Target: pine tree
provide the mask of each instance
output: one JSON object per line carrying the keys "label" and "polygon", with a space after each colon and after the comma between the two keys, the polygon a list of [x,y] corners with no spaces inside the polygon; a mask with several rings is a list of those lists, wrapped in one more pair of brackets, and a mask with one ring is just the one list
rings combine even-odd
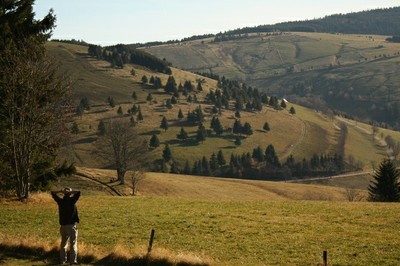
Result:
{"label": "pine tree", "polygon": [[292,114],[296,114],[295,108],[292,106],[289,111],[291,115]]}
{"label": "pine tree", "polygon": [[279,167],[280,165],[280,163],[275,151],[274,146],[271,144],[267,146],[265,153],[265,158],[266,162],[273,166]]}
{"label": "pine tree", "polygon": [[114,108],[115,106],[115,102],[114,98],[110,97],[108,97],[107,101],[110,106],[110,107]]}
{"label": "pine tree", "polygon": [[252,135],[253,133],[253,131],[250,124],[247,122],[246,122],[243,127],[242,129],[242,133],[246,135]]}
{"label": "pine tree", "polygon": [[223,154],[222,150],[219,150],[218,154],[217,155],[218,164],[221,166],[225,165],[226,163],[226,161]]}
{"label": "pine tree", "polygon": [[106,132],[106,130],[105,123],[101,120],[98,125],[98,135],[100,136],[104,136]]}
{"label": "pine tree", "polygon": [[141,79],[142,83],[143,84],[147,84],[148,83],[148,79],[146,75],[143,75]]}
{"label": "pine tree", "polygon": [[169,77],[165,86],[165,91],[168,93],[173,93],[177,91],[177,85],[175,80],[173,76],[169,76]]}
{"label": "pine tree", "polygon": [[160,142],[156,134],[153,134],[150,140],[149,145],[151,147],[155,148],[159,147],[160,143]]}
{"label": "pine tree", "polygon": [[217,157],[215,153],[212,153],[211,158],[210,156],[210,160],[209,162],[211,171],[214,171],[218,169],[218,161]]}
{"label": "pine tree", "polygon": [[240,137],[236,137],[234,144],[238,146],[241,145],[241,141]]}
{"label": "pine tree", "polygon": [[160,126],[160,128],[164,129],[166,132],[168,128],[168,122],[165,116],[163,116]]}
{"label": "pine tree", "polygon": [[137,97],[136,91],[133,91],[132,94],[132,96],[131,96],[134,101],[137,101],[138,98]]}
{"label": "pine tree", "polygon": [[140,109],[139,109],[137,117],[138,122],[139,121],[143,121],[144,119],[144,118]]}
{"label": "pine tree", "polygon": [[241,124],[240,120],[235,120],[233,127],[233,133],[236,134],[241,134],[242,132],[242,128],[243,128]]}
{"label": "pine tree", "polygon": [[200,123],[198,127],[197,133],[196,136],[196,140],[200,142],[203,142],[206,138],[206,130],[202,123]]}
{"label": "pine tree", "polygon": [[263,126],[263,129],[266,131],[270,131],[269,123],[267,122],[265,122]]}
{"label": "pine tree", "polygon": [[386,202],[396,202],[400,201],[400,191],[399,180],[400,172],[396,168],[393,162],[389,159],[384,159],[378,168],[373,177],[374,178],[368,188],[369,194],[368,201]]}
{"label": "pine tree", "polygon": [[181,120],[185,117],[184,116],[181,109],[179,109],[178,115],[178,119]]}
{"label": "pine tree", "polygon": [[286,103],[284,99],[282,99],[280,106],[284,109],[287,107]]}
{"label": "pine tree", "polygon": [[123,115],[123,110],[121,106],[120,105],[117,111],[118,116],[119,115]]}
{"label": "pine tree", "polygon": [[188,134],[187,133],[184,129],[185,128],[181,128],[180,132],[177,136],[178,139],[182,140],[186,140],[188,138]]}
{"label": "pine tree", "polygon": [[213,129],[216,133],[218,136],[222,134],[223,132],[223,128],[218,117],[214,120],[213,127]]}
{"label": "pine tree", "polygon": [[253,150],[252,158],[256,159],[258,162],[262,162],[264,159],[264,155],[262,150],[260,146],[259,146]]}
{"label": "pine tree", "polygon": [[166,144],[164,149],[162,153],[163,157],[163,159],[166,161],[164,162],[169,162],[172,158],[172,153],[170,148],[168,144]]}

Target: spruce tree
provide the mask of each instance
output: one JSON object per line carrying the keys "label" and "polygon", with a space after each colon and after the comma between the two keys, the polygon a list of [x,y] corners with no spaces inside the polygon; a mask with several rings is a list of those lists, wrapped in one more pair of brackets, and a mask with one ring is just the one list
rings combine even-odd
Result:
{"label": "spruce tree", "polygon": [[265,122],[263,126],[263,129],[266,131],[270,131],[269,123],[267,122]]}
{"label": "spruce tree", "polygon": [[134,101],[136,101],[138,99],[137,96],[136,91],[133,91],[131,96]]}
{"label": "spruce tree", "polygon": [[279,167],[280,165],[280,163],[277,155],[276,154],[274,147],[272,144],[269,144],[266,149],[265,154],[265,158],[266,162],[273,166]]}
{"label": "spruce tree", "polygon": [[242,128],[243,128],[241,124],[240,120],[235,120],[233,127],[233,133],[236,134],[241,134],[242,132]]}
{"label": "spruce tree", "polygon": [[181,109],[179,109],[178,115],[178,119],[181,120],[185,117],[184,116]]}
{"label": "spruce tree", "polygon": [[121,106],[120,105],[117,111],[118,116],[119,115],[123,115],[123,110]]}
{"label": "spruce tree", "polygon": [[106,130],[105,123],[101,120],[98,125],[98,135],[100,136],[104,136],[106,132]]}
{"label": "spruce tree", "polygon": [[140,109],[139,109],[137,117],[137,120],[140,121],[144,120],[144,118]]}
{"label": "spruce tree", "polygon": [[184,129],[185,128],[181,128],[180,132],[177,136],[178,139],[182,140],[186,140],[188,138],[188,134],[187,133]]}
{"label": "spruce tree", "polygon": [[160,128],[164,129],[166,132],[168,128],[168,122],[165,116],[163,116],[160,126]]}
{"label": "spruce tree", "polygon": [[206,138],[206,134],[207,136],[206,130],[202,123],[200,123],[198,127],[197,133],[196,136],[196,140],[200,142],[203,142]]}
{"label": "spruce tree", "polygon": [[218,154],[217,155],[218,164],[221,166],[225,165],[226,163],[226,161],[223,154],[222,150],[219,150]]}
{"label": "spruce tree", "polygon": [[396,168],[393,162],[389,159],[384,159],[381,163],[374,175],[372,180],[368,188],[369,194],[368,201],[384,202],[396,202],[400,201],[400,195],[399,178],[400,172]]}
{"label": "spruce tree", "polygon": [[215,153],[212,153],[211,158],[210,156],[210,160],[209,162],[211,171],[214,171],[218,169],[218,161],[217,157]]}
{"label": "spruce tree", "polygon": [[164,149],[162,153],[163,159],[166,161],[164,162],[169,162],[172,158],[172,153],[170,148],[168,144],[166,144]]}
{"label": "spruce tree", "polygon": [[243,127],[242,129],[242,133],[246,135],[252,135],[253,133],[253,131],[251,127],[250,123],[246,122]]}
{"label": "spruce tree", "polygon": [[160,143],[160,142],[156,134],[153,134],[150,140],[149,145],[151,147],[155,148],[159,147]]}
{"label": "spruce tree", "polygon": [[216,133],[218,136],[222,134],[223,132],[223,128],[218,117],[214,120],[213,127],[213,129]]}

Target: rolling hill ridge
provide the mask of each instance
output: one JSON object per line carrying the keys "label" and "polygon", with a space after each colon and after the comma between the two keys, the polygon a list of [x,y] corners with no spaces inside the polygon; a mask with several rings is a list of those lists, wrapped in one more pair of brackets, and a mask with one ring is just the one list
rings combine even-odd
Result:
{"label": "rolling hill ridge", "polygon": [[[62,152],[65,158],[76,161],[78,166],[101,168],[106,167],[93,154],[93,148],[98,137],[97,130],[99,122],[106,119],[121,118],[129,121],[133,115],[127,112],[135,105],[140,105],[144,117],[144,121],[139,121],[135,126],[148,141],[154,134],[159,138],[161,146],[152,150],[154,160],[160,162],[165,144],[169,145],[172,151],[173,159],[182,171],[187,160],[191,169],[203,157],[207,159],[221,150],[228,164],[232,155],[249,157],[259,147],[263,151],[269,145],[273,145],[281,163],[292,157],[298,162],[304,159],[308,160],[315,155],[328,155],[341,154],[346,162],[367,169],[393,152],[384,140],[389,136],[395,143],[400,140],[400,133],[380,128],[379,134],[374,133],[371,126],[345,119],[326,115],[298,105],[288,102],[288,107],[280,110],[266,104],[259,110],[241,110],[240,120],[251,125],[253,133],[247,136],[241,136],[241,146],[234,143],[238,136],[231,132],[234,123],[237,118],[235,114],[235,102],[231,100],[227,109],[223,108],[221,113],[217,115],[224,129],[224,133],[219,137],[210,129],[207,138],[203,141],[196,141],[198,126],[178,119],[179,108],[185,116],[200,106],[204,111],[204,126],[209,129],[213,114],[213,104],[206,99],[211,92],[215,92],[218,87],[217,81],[172,67],[172,74],[177,82],[182,84],[189,80],[195,84],[201,79],[204,90],[190,95],[197,97],[197,102],[188,102],[187,97],[179,94],[177,103],[168,108],[165,103],[172,97],[163,88],[155,89],[148,84],[143,84],[141,80],[143,76],[159,76],[164,84],[169,78],[167,74],[158,73],[136,65],[127,65],[122,69],[114,68],[107,62],[87,56],[87,47],[56,43],[48,43],[49,53],[61,59],[63,71],[69,72],[75,80],[75,101],[77,106],[81,97],[86,97],[91,103],[91,108],[73,119],[78,125],[79,132],[72,135],[71,144]],[[183,127],[190,137],[186,140],[178,140],[177,136]],[[160,129],[160,122],[164,116],[169,124],[168,130]],[[114,97],[117,105],[113,108],[106,103],[108,97]],[[263,127],[265,122],[269,123],[271,130],[267,132]],[[297,110],[295,115],[289,113],[290,106]],[[154,95],[151,101],[146,100],[149,94]],[[137,99],[132,99],[132,92],[136,93]],[[121,106],[122,116],[116,112]],[[130,74],[133,67],[135,75]]]}

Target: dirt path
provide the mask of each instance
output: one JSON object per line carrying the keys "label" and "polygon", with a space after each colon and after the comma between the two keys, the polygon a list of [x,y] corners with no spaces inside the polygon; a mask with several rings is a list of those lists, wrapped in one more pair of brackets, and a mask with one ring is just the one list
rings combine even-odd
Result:
{"label": "dirt path", "polygon": [[115,189],[109,185],[96,179],[94,176],[81,169],[79,169],[76,174],[79,177],[91,181],[89,182],[93,182],[100,186],[107,192],[111,195],[114,196],[123,196],[122,194]]}
{"label": "dirt path", "polygon": [[[336,120],[337,120],[346,124],[363,133],[368,135],[372,135],[372,132],[358,125],[356,121],[350,120],[340,117],[336,116]],[[377,141],[379,145],[385,148],[385,151],[387,155],[388,155],[390,159],[394,159],[394,157],[393,152],[389,149],[389,145],[387,143],[384,139],[379,137],[380,136],[375,135],[374,137],[375,141]]]}

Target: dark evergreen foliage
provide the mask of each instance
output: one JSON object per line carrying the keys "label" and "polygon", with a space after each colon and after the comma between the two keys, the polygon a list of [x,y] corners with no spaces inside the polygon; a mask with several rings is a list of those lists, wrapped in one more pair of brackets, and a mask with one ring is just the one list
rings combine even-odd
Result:
{"label": "dark evergreen foliage", "polygon": [[181,120],[185,117],[184,116],[181,109],[179,109],[178,114],[178,119]]}
{"label": "dark evergreen foliage", "polygon": [[156,134],[153,134],[149,142],[149,146],[155,148],[159,147],[160,143],[160,142]]}
{"label": "dark evergreen foliage", "polygon": [[160,126],[160,128],[164,129],[166,132],[168,128],[168,122],[165,116],[163,116]]}
{"label": "dark evergreen foliage", "polygon": [[106,132],[106,129],[105,124],[103,120],[101,120],[98,125],[97,131],[99,136],[104,136]]}
{"label": "dark evergreen foliage", "polygon": [[269,123],[267,122],[265,122],[263,126],[263,129],[266,131],[270,131]]}
{"label": "dark evergreen foliage", "polygon": [[186,140],[188,138],[188,134],[187,133],[184,129],[185,128],[181,128],[180,132],[177,136],[178,139],[182,140]]}
{"label": "dark evergreen foliage", "polygon": [[162,153],[163,157],[163,159],[166,161],[164,162],[169,162],[172,158],[172,153],[170,148],[168,144],[166,144],[164,149]]}
{"label": "dark evergreen foliage", "polygon": [[369,198],[368,196],[369,201],[388,202],[396,202],[400,201],[400,189],[399,180],[400,172],[396,168],[393,162],[389,159],[384,159],[381,163],[376,171],[370,184],[368,188],[369,194]]}

